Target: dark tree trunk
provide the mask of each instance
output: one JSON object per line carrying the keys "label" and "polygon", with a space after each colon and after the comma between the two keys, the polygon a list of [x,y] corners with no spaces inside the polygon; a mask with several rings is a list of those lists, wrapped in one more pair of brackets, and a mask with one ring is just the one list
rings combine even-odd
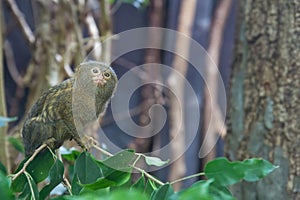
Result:
{"label": "dark tree trunk", "polygon": [[228,113],[229,118],[227,144],[226,153],[231,160],[240,160],[251,157],[261,157],[269,160],[280,167],[260,182],[250,183],[243,183],[232,187],[237,199],[249,200],[258,199],[300,199],[300,89],[300,2],[296,0],[292,1],[280,0],[245,0],[240,2],[237,31],[236,50],[230,92],[230,99]]}

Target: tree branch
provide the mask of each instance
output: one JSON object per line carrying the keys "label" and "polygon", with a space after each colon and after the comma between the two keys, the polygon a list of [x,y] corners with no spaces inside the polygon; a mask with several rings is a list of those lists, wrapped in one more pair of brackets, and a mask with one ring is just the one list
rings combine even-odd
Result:
{"label": "tree branch", "polygon": [[31,29],[27,23],[22,12],[19,9],[15,1],[13,0],[6,0],[7,3],[12,12],[14,17],[22,32],[28,44],[32,46],[35,40],[35,37]]}
{"label": "tree branch", "polygon": [[[178,37],[176,43],[176,52],[181,52],[181,55],[177,55],[174,57],[173,66],[175,70],[172,71],[167,81],[170,89],[174,94],[170,95],[170,139],[172,142],[171,149],[173,157],[178,159],[171,165],[171,170],[168,178],[171,182],[184,176],[186,172],[186,168],[184,156],[185,140],[184,108],[184,99],[185,101],[184,92],[184,79],[180,78],[178,74],[179,72],[184,78],[187,72],[188,66],[186,61],[180,57],[188,58],[189,52],[190,43],[186,38]],[[182,4],[180,10],[178,26],[178,31],[188,36],[192,36],[191,32],[193,24],[196,11],[196,0],[185,0]],[[181,187],[181,182],[174,183],[174,190],[179,190]],[[180,104],[178,106],[177,100]]]}
{"label": "tree branch", "polygon": [[[203,148],[207,149],[206,153],[207,152],[216,145],[217,135],[215,134],[219,133],[223,138],[226,133],[226,128],[223,120],[222,119],[222,114],[220,108],[218,104],[218,97],[217,74],[219,73],[216,67],[211,65],[216,65],[218,68],[221,46],[223,41],[223,37],[224,29],[229,12],[232,4],[232,0],[222,0],[219,4],[216,10],[213,22],[211,28],[211,34],[210,43],[208,49],[208,53],[211,59],[207,63],[207,74],[206,72],[207,80],[207,85],[204,92],[205,96],[204,117],[204,136],[205,140],[203,143],[204,147]],[[216,150],[212,149],[208,155],[204,158],[203,167],[207,161],[214,159],[216,155]],[[208,128],[210,122],[213,122],[211,128]]]}

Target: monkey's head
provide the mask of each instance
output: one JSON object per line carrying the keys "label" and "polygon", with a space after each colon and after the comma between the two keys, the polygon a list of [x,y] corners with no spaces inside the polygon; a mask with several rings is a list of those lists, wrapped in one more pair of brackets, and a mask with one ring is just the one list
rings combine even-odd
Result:
{"label": "monkey's head", "polygon": [[90,61],[82,63],[77,67],[76,73],[75,71],[75,76],[77,88],[81,88],[79,90],[84,94],[88,95],[92,95],[95,94],[97,99],[97,97],[102,99],[102,101],[106,101],[110,99],[110,98],[113,94],[116,88],[118,80],[116,75],[113,69],[105,63],[93,61]]}

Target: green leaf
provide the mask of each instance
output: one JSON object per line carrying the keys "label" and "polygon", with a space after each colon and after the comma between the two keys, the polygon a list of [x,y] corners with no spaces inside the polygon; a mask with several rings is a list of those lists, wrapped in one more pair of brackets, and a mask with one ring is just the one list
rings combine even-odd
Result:
{"label": "green leaf", "polygon": [[[133,150],[124,150],[119,152],[113,156],[108,158],[102,162],[101,162],[109,168],[107,168],[110,172],[111,168],[112,168],[116,170],[125,170],[127,173],[130,166],[131,167],[132,162],[135,156],[135,154]],[[107,176],[107,172],[105,168],[103,170],[103,174]]]}
{"label": "green leaf", "polygon": [[209,193],[209,188],[210,184],[215,180],[211,179],[206,181],[202,180],[195,183],[190,187],[186,189],[180,191],[174,194],[170,197],[170,200],[193,200],[195,199],[212,200],[212,196]]}
{"label": "green leaf", "polygon": [[9,187],[9,182],[10,182],[8,178],[6,176],[1,170],[0,172],[0,199],[6,200],[10,200],[15,199],[13,194]]}
{"label": "green leaf", "polygon": [[25,153],[24,147],[22,142],[21,139],[14,137],[9,137],[8,140],[9,143],[17,150],[22,153]]}
{"label": "green leaf", "polygon": [[[76,160],[75,167],[77,176],[80,180],[79,185],[86,189],[96,190],[101,189],[108,187],[115,186],[119,186],[124,184],[130,180],[132,168],[130,166],[135,155],[133,150],[124,150],[109,158],[103,161],[96,160],[95,158],[91,157],[84,160],[80,157]],[[87,174],[85,173],[84,175],[81,169],[81,177],[76,167],[78,164],[76,163],[90,161],[92,158],[93,162],[85,166],[87,170],[91,171],[90,166],[96,164],[100,171],[101,168],[101,174],[98,176],[95,175],[95,173],[91,173],[93,178],[88,181],[82,182],[81,180]]]}
{"label": "green leaf", "polygon": [[168,163],[169,161],[170,160],[164,161],[163,162],[160,158],[156,157],[152,157],[143,155],[145,158],[145,162],[146,160],[147,165],[162,166]]}
{"label": "green leaf", "polygon": [[38,183],[44,180],[49,176],[49,172],[53,165],[55,160],[53,157],[53,155],[48,148],[38,154],[34,159],[28,166],[26,169],[26,170],[32,177],[35,182]]}
{"label": "green leaf", "polygon": [[[45,149],[45,150],[39,153],[29,164],[26,169],[26,170],[31,176],[36,183],[38,183],[44,180],[48,177],[50,169],[54,163],[54,159],[52,154],[49,149]],[[15,179],[12,183],[11,187],[14,192],[19,192],[23,191],[24,188],[27,183],[27,180],[24,174],[21,174],[20,176]],[[21,170],[24,164],[28,159],[29,158],[25,158],[21,163],[15,173],[16,173]]]}
{"label": "green leaf", "polygon": [[206,165],[204,170],[205,174],[208,178],[214,178],[217,183],[223,186],[231,185],[237,183],[243,179],[247,181],[255,181],[267,175],[277,168],[277,167],[265,160],[255,158],[246,160],[241,162],[239,161],[230,162],[225,158],[218,158],[211,161]]}
{"label": "green leaf", "polygon": [[39,195],[37,186],[33,178],[29,173],[25,173],[25,176],[27,180],[27,183],[25,188],[20,196],[20,197],[24,195],[24,196],[28,196],[28,199],[37,199],[35,200],[39,199]]}
{"label": "green leaf", "polygon": [[192,200],[196,199],[207,200],[234,200],[234,199],[230,192],[226,187],[218,185],[214,180],[215,179],[211,179],[207,180],[202,180],[195,183],[190,187],[186,189],[184,189],[178,192],[173,194],[169,199],[170,200]]}
{"label": "green leaf", "polygon": [[74,169],[75,170],[74,172],[77,176],[80,184],[87,184],[95,182],[99,177],[103,177],[101,170],[95,161],[91,158],[91,154],[87,152],[82,152],[79,157],[76,159]]}
{"label": "green leaf", "polygon": [[111,167],[109,171],[107,167],[106,168],[106,176],[104,177],[98,178],[95,182],[88,184],[82,184],[83,187],[86,188],[94,190],[96,190],[108,187],[115,186],[119,186],[124,184],[130,180],[131,174],[130,172],[125,172],[125,169],[122,169],[122,171],[116,170],[112,168]]}
{"label": "green leaf", "polygon": [[78,158],[81,153],[82,152],[80,152],[76,150],[67,150],[63,152],[61,152],[62,159],[63,158],[68,161],[73,162]]}
{"label": "green leaf", "polygon": [[91,155],[90,153],[86,152],[82,152],[76,160],[74,166],[74,175],[72,181],[72,186],[71,184],[73,194],[78,195],[82,189],[84,184],[88,184],[96,182],[98,178],[103,177],[102,171],[101,170],[95,160]]}
{"label": "green leaf", "polygon": [[1,172],[5,175],[7,175],[7,170],[5,166],[0,162],[0,172]]}
{"label": "green leaf", "polygon": [[269,174],[278,167],[273,165],[269,162],[265,160],[261,159],[253,158],[252,159],[248,159],[244,161],[243,160],[242,167],[244,170],[244,180],[251,182],[257,181],[258,180],[268,175]]}
{"label": "green leaf", "polygon": [[0,116],[0,127],[3,127],[7,124],[5,123],[16,121],[17,119],[17,117],[13,117],[11,118]]}
{"label": "green leaf", "polygon": [[150,196],[153,192],[154,191],[158,189],[158,188],[154,182],[150,179],[148,179],[146,183],[145,189],[145,193]]}
{"label": "green leaf", "polygon": [[153,200],[168,200],[174,192],[174,191],[171,185],[170,184],[166,184],[164,185],[163,185],[157,190],[153,192],[150,199]]}
{"label": "green leaf", "polygon": [[116,190],[112,192],[109,198],[107,198],[105,199],[112,200],[118,200],[122,199],[131,200],[147,200],[148,198],[142,193],[138,191],[134,190]]}
{"label": "green leaf", "polygon": [[146,184],[145,183],[145,178],[143,173],[138,180],[130,187],[131,191],[133,189],[143,192],[144,192]]}
{"label": "green leaf", "polygon": [[[213,181],[211,185],[210,183],[209,191],[211,195],[212,195],[214,199],[227,200],[235,200],[235,199],[232,195],[230,191],[227,187],[219,185],[218,183],[214,182]],[[210,178],[209,180],[211,180]]]}
{"label": "green leaf", "polygon": [[74,176],[72,180],[71,187],[71,188],[73,195],[79,195],[83,187],[78,183],[80,182],[77,175],[78,174],[74,174]]}
{"label": "green leaf", "polygon": [[101,178],[100,178],[96,181],[90,184],[82,184],[83,187],[91,190],[96,190],[105,188],[113,186],[116,186],[116,182],[109,180],[103,177]]}
{"label": "green leaf", "polygon": [[62,162],[58,159],[56,159],[56,161],[52,167],[50,171],[49,177],[50,179],[50,183],[43,188],[40,192],[40,199],[45,199],[47,195],[49,195],[52,190],[60,183],[61,183],[63,179],[64,167]]}

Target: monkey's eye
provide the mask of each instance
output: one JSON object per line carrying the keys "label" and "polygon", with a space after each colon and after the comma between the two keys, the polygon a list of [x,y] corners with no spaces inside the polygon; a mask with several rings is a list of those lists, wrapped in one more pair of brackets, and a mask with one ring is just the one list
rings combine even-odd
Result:
{"label": "monkey's eye", "polygon": [[105,73],[103,74],[106,78],[110,78],[111,74],[107,72],[103,72]]}
{"label": "monkey's eye", "polygon": [[97,68],[94,68],[91,70],[93,74],[99,74],[100,72],[101,71]]}

